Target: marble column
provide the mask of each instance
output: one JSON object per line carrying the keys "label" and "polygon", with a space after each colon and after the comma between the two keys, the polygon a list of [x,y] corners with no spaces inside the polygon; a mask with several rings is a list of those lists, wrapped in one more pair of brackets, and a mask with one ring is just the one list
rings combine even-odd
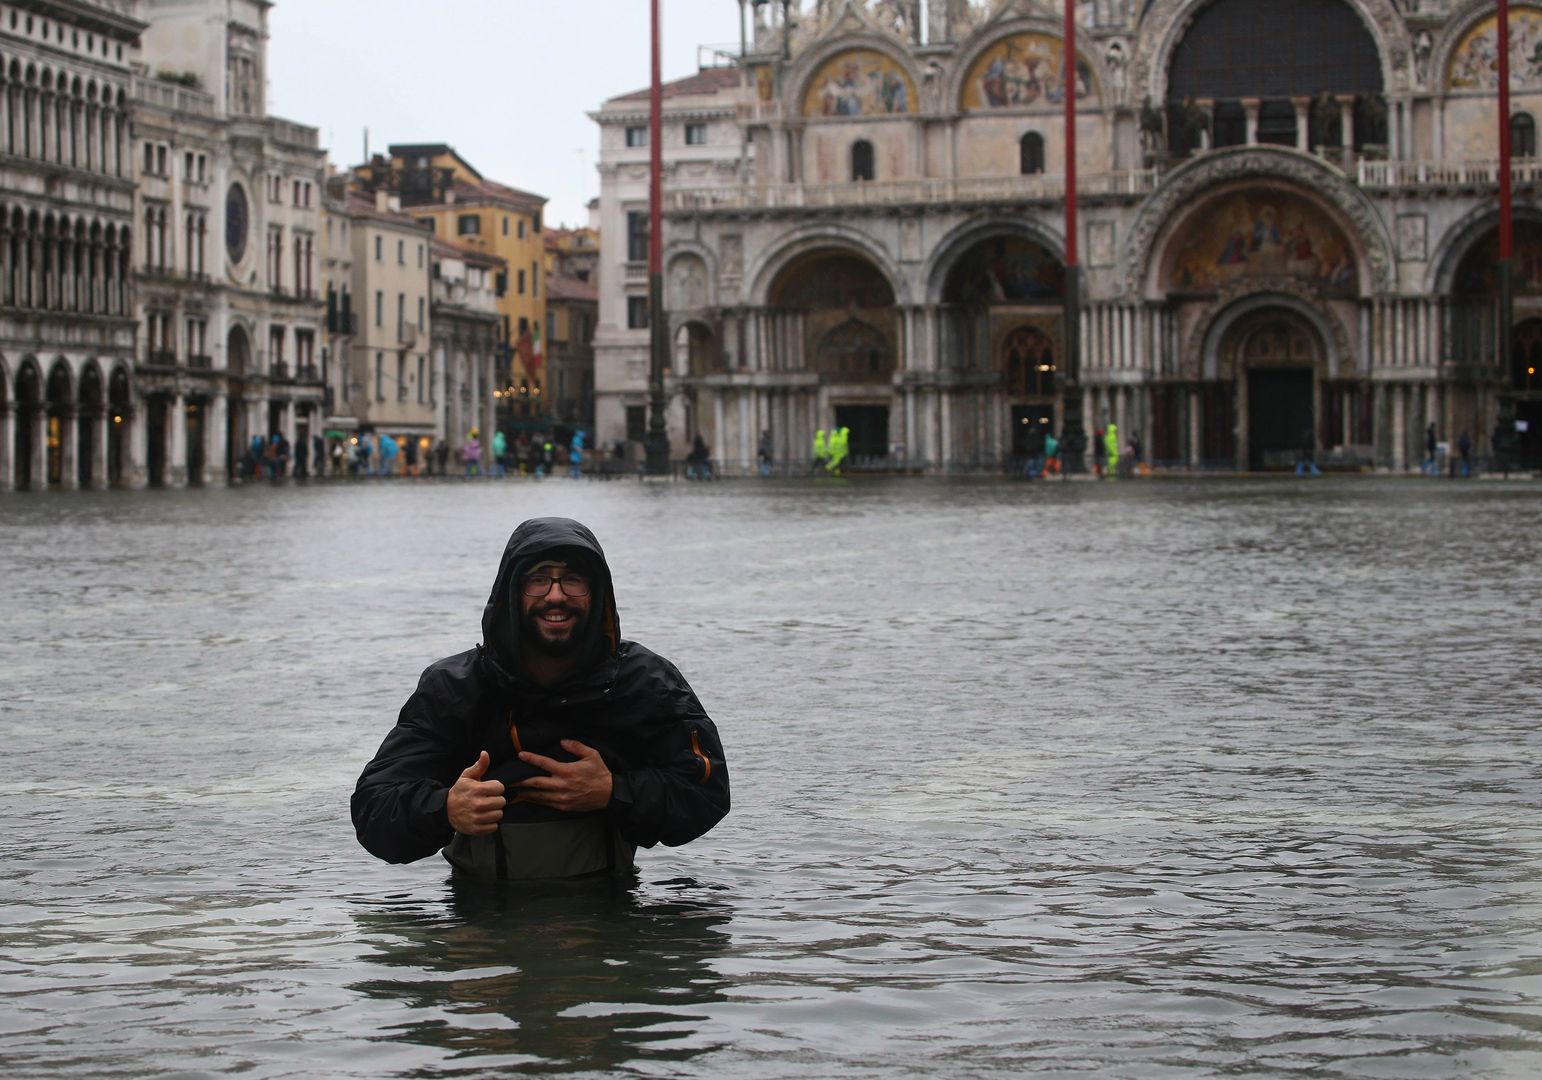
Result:
{"label": "marble column", "polygon": [[45,490],[47,485],[47,475],[46,432],[47,416],[45,408],[39,407],[31,412],[28,429],[22,436],[28,439],[31,447],[31,455],[29,481],[30,490],[37,491]]}
{"label": "marble column", "polygon": [[1189,464],[1196,469],[1202,465],[1202,417],[1201,394],[1198,387],[1190,387],[1187,392],[1189,447]]}
{"label": "marble column", "polygon": [[1294,97],[1290,99],[1295,112],[1296,124],[1296,148],[1303,152],[1310,152],[1309,111],[1310,99],[1305,97]]}
{"label": "marble column", "polygon": [[[9,491],[15,488],[12,463],[12,453],[14,445],[14,412],[9,406],[0,404],[0,491]],[[0,97],[5,96],[0,91]]]}
{"label": "marble column", "polygon": [[1402,385],[1396,385],[1391,388],[1392,400],[1392,464],[1395,471],[1405,471],[1408,465],[1408,388]]}
{"label": "marble column", "polygon": [[75,409],[71,408],[64,411],[59,417],[60,433],[60,487],[65,490],[77,490],[79,486],[78,445],[78,417]]}

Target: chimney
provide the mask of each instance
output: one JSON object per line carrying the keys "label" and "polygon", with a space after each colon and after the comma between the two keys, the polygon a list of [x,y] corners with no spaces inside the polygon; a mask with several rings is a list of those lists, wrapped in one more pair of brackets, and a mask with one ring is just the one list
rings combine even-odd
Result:
{"label": "chimney", "polygon": [[389,193],[382,187],[375,190],[375,208],[377,212],[384,213],[389,210]]}

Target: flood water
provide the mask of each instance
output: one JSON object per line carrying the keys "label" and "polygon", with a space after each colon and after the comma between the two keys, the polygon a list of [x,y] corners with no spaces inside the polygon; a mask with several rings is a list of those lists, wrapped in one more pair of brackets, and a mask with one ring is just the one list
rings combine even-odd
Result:
{"label": "flood water", "polygon": [[[1029,484],[889,480],[648,485],[554,480],[0,497],[0,1057],[9,1076],[419,1077],[517,1075],[702,1077],[1087,1076],[1535,1077],[1542,1074],[1542,484],[1359,479]],[[356,846],[347,814],[351,787],[428,662],[476,643],[481,607],[511,527],[539,513],[574,516],[594,526],[614,567],[624,632],[676,661],[720,726],[733,778],[733,814],[692,846],[641,852],[636,886],[510,895],[452,886],[442,859],[386,867]]]}

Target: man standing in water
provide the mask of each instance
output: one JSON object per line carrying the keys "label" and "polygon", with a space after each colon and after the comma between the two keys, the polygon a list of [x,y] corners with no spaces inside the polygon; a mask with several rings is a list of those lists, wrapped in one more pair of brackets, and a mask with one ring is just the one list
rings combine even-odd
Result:
{"label": "man standing in water", "polygon": [[641,645],[621,639],[611,576],[601,547],[589,529],[570,519],[544,518],[521,523],[508,542],[482,619],[483,645],[430,665],[377,753],[361,775],[352,799],[352,817],[361,845],[383,860],[405,864],[440,851],[459,872],[496,880],[552,879],[631,871],[636,846],[681,845],[705,833],[729,812],[727,765],[716,729],[678,669]]}

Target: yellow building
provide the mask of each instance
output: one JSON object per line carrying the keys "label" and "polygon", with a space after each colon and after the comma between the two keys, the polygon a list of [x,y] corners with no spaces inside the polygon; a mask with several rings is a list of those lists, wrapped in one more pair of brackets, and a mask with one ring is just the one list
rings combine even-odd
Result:
{"label": "yellow building", "polygon": [[384,189],[399,197],[403,212],[430,226],[440,238],[503,259],[508,267],[496,287],[501,339],[508,359],[502,370],[506,388],[526,391],[515,395],[517,415],[542,416],[541,393],[545,372],[546,299],[543,232],[545,198],[488,180],[446,144],[407,144],[391,146],[389,158],[378,156],[354,170],[354,184],[366,191]]}

